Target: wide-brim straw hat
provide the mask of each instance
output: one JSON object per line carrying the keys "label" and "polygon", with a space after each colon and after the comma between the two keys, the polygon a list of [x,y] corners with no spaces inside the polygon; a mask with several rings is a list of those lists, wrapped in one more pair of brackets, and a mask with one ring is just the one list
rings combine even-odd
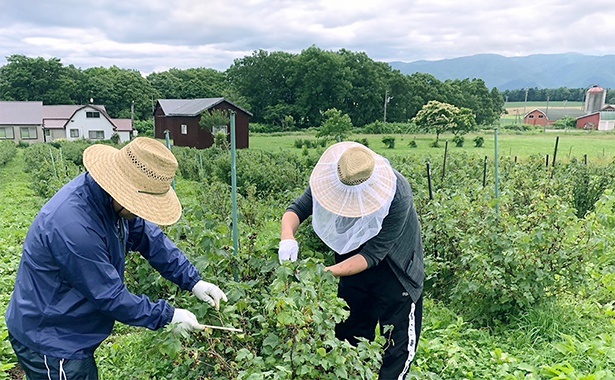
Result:
{"label": "wide-brim straw hat", "polygon": [[396,177],[388,160],[361,144],[354,142],[340,142],[329,147],[320,158],[313,171],[310,178],[310,186],[313,198],[324,208],[328,211],[344,217],[356,218],[369,215],[389,205],[396,192]]}
{"label": "wide-brim straw hat", "polygon": [[178,221],[182,213],[182,207],[172,186],[172,182],[178,166],[177,160],[169,149],[159,142],[150,138],[140,137],[135,139],[120,149],[102,144],[96,144],[89,147],[83,152],[83,161],[84,165],[95,181],[118,203],[131,213],[159,225],[171,225]]}

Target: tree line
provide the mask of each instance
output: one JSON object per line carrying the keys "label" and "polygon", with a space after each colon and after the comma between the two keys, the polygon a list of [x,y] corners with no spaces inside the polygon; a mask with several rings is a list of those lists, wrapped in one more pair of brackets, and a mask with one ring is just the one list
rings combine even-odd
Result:
{"label": "tree line", "polygon": [[111,117],[124,118],[133,117],[137,120],[151,120],[156,99],[185,99],[223,97],[254,114],[252,121],[276,126],[282,129],[305,128],[321,125],[326,111],[334,108],[349,116],[354,126],[363,126],[378,120],[389,122],[409,122],[429,101],[433,100],[472,110],[478,125],[488,125],[498,120],[503,111],[505,96],[509,96],[508,101],[513,101],[513,92],[502,93],[495,88],[489,90],[482,79],[469,79],[440,81],[430,74],[418,73],[407,75],[391,68],[387,63],[374,61],[365,54],[346,50],[328,51],[313,46],[298,53],[255,51],[252,55],[237,59],[226,71],[220,71],[209,68],[172,69],[143,76],[139,71],[115,66],[83,69],[61,63],[59,58],[33,58],[22,55],[11,55],[0,69],[0,100],[27,101],[42,101],[45,105],[64,104],[104,104]]}
{"label": "tree line", "polygon": [[[562,101],[581,102],[585,100],[585,96],[588,89],[586,88],[570,88],[562,87],[554,89],[540,89],[535,87],[529,88],[502,91],[502,95],[504,96],[505,101],[512,102],[521,102],[526,100],[526,95],[528,101],[538,101],[542,102],[551,101]],[[609,104],[615,103],[615,93],[607,92],[607,98],[606,102]]]}

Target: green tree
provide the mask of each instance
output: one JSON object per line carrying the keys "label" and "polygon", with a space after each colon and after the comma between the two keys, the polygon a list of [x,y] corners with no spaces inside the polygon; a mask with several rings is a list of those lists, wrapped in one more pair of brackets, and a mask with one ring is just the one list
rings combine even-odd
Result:
{"label": "green tree", "polygon": [[335,53],[322,50],[313,46],[301,52],[297,60],[297,105],[302,114],[297,123],[305,127],[314,126],[322,124],[324,112],[329,109],[334,108],[341,109],[345,99],[350,96],[352,85],[347,74],[349,69],[345,67],[341,58]]}
{"label": "green tree", "polygon": [[274,52],[270,53],[263,50],[256,51],[250,56],[235,60],[233,64],[226,72],[229,85],[228,91],[242,100],[244,107],[250,109],[254,115],[253,122],[266,122],[274,124],[279,124],[289,115],[298,120],[300,116],[298,110],[294,107],[296,94],[295,85],[296,59],[294,55],[284,52]]}
{"label": "green tree", "polygon": [[454,96],[450,96],[448,102],[460,108],[465,107],[471,109],[475,115],[476,123],[482,125],[489,125],[497,122],[504,111],[504,99],[497,89],[489,90],[482,79],[474,79],[470,80],[466,78],[462,80],[449,80],[445,82],[453,91]]}
{"label": "green tree", "polygon": [[334,108],[326,111],[325,110],[323,123],[318,130],[316,137],[329,137],[333,138],[337,141],[341,141],[348,137],[352,133],[353,125],[349,116]]}
{"label": "green tree", "polygon": [[425,104],[412,120],[417,125],[424,130],[428,132],[435,131],[436,135],[436,144],[439,140],[439,135],[447,131],[451,128],[456,110],[457,108],[449,104],[440,102],[435,100],[432,100]]}
{"label": "green tree", "polygon": [[215,127],[224,126],[228,126],[230,122],[230,119],[227,111],[216,109],[211,110],[202,112],[199,124],[203,129],[211,133]]}
{"label": "green tree", "polygon": [[83,78],[80,72],[72,66],[65,68],[58,58],[45,59],[40,57],[36,58],[30,58],[23,55],[12,55],[7,58],[8,63],[0,68],[0,99],[11,101],[41,101],[45,104],[76,104],[82,92],[81,86]]}
{"label": "green tree", "polygon": [[134,101],[134,119],[144,120],[151,118],[153,114],[153,100],[159,97],[159,94],[152,86],[138,71],[118,68],[116,65],[109,68],[99,67],[86,69],[85,72],[88,98],[93,100],[94,104],[106,105],[105,106],[110,116],[118,118],[131,118],[131,110]]}
{"label": "green tree", "polygon": [[455,121],[451,127],[451,132],[456,136],[460,137],[470,132],[475,129],[477,125],[475,116],[472,110],[468,108],[463,107],[455,114]]}
{"label": "green tree", "polygon": [[[387,75],[392,71],[388,64],[381,62],[376,62],[371,59],[364,53],[356,53],[343,49],[337,53],[341,60],[341,64],[344,69],[345,78],[350,82],[351,86],[347,94],[337,106],[341,111],[348,114],[353,121],[354,125],[361,126],[371,123],[382,118],[383,114],[383,101],[385,93]],[[396,100],[394,97],[391,101]]]}
{"label": "green tree", "polygon": [[214,69],[206,68],[193,68],[182,70],[173,68],[168,71],[159,73],[153,73],[147,76],[148,81],[154,89],[156,89],[162,98],[169,99],[186,99],[209,98],[222,97],[226,91],[227,87],[226,78],[225,74]]}

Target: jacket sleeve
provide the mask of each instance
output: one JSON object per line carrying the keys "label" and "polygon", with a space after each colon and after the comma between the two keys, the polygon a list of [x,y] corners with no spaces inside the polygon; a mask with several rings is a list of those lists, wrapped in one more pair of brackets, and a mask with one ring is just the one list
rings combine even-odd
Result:
{"label": "jacket sleeve", "polygon": [[59,263],[61,280],[71,286],[94,305],[96,309],[116,320],[126,324],[145,327],[155,330],[164,326],[171,321],[174,310],[166,301],[160,300],[153,302],[145,295],[138,296],[129,292],[124,283],[122,277],[112,263],[104,232],[74,220],[69,220],[62,223],[58,223],[47,235],[54,259]]}
{"label": "jacket sleeve", "polygon": [[181,289],[190,291],[201,278],[197,268],[189,261],[185,255],[163,232],[156,224],[144,220],[140,218],[135,218],[129,222],[129,231],[127,245],[128,250],[137,251],[166,279],[178,285]]}

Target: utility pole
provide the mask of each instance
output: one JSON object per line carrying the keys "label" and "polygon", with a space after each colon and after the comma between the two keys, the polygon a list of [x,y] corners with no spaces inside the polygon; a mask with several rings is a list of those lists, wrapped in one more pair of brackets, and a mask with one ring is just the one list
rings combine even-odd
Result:
{"label": "utility pole", "polygon": [[526,87],[525,92],[524,109],[523,117],[524,116],[525,118],[526,111],[526,107],[528,95],[529,88]]}
{"label": "utility pole", "polygon": [[389,102],[393,97],[389,97],[388,94],[388,90],[385,90],[384,107],[384,115],[383,120],[386,124],[386,119],[387,105]]}

